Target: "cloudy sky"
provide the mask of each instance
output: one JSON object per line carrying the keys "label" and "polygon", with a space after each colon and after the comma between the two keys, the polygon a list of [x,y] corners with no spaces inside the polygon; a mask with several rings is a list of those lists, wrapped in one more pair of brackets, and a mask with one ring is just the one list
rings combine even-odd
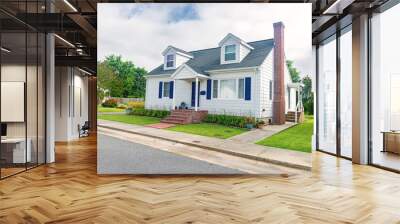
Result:
{"label": "cloudy sky", "polygon": [[161,64],[163,60],[161,53],[169,44],[187,51],[217,47],[219,41],[223,39],[227,33],[232,33],[248,42],[265,39],[273,38],[273,22],[282,21],[285,25],[286,58],[295,62],[295,66],[304,74],[311,74],[312,61],[311,38],[311,4],[264,4],[260,3],[246,4],[166,4],[140,3],[123,3],[119,4],[111,3],[98,4],[98,60],[102,60],[107,56],[113,54],[121,55],[124,59],[132,61],[135,65],[145,68],[149,71]]}

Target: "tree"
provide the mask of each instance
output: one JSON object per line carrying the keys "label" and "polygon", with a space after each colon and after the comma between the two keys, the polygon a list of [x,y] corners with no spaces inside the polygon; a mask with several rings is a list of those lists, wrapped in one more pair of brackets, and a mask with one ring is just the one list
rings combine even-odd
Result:
{"label": "tree", "polygon": [[294,83],[297,83],[301,81],[300,77],[300,73],[294,66],[294,62],[290,60],[287,60],[286,62],[291,78]]}
{"label": "tree", "polygon": [[305,76],[302,80],[303,86],[302,96],[302,100],[304,108],[305,113],[308,114],[313,114],[314,108],[314,104],[313,99],[314,101],[312,90],[312,80],[309,76]]}
{"label": "tree", "polygon": [[137,67],[130,61],[124,61],[121,56],[109,55],[104,61],[99,63],[98,68],[98,73],[102,75],[102,79],[98,79],[99,86],[103,89],[108,89],[110,96],[117,97],[131,97],[140,98],[144,97],[145,93],[145,76],[148,72],[143,68]]}

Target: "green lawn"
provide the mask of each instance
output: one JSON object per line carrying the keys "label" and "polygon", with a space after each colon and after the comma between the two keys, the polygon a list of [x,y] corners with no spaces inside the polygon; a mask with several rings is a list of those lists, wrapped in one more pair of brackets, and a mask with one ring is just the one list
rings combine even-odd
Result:
{"label": "green lawn", "polygon": [[304,152],[311,152],[311,139],[313,131],[313,116],[305,115],[305,122],[292,127],[282,131],[272,136],[266,138],[256,143],[256,144],[267,146],[287,149]]}
{"label": "green lawn", "polygon": [[167,129],[174,131],[187,133],[199,135],[224,139],[243,133],[247,131],[247,129],[237,128],[224,126],[222,125],[207,123],[201,123],[197,124],[194,124],[178,125]]}
{"label": "green lawn", "polygon": [[159,123],[161,119],[159,118],[143,116],[130,115],[120,114],[104,114],[102,115],[98,115],[98,119],[100,119],[114,121],[130,124],[141,125],[146,125],[150,124]]}
{"label": "green lawn", "polygon": [[113,108],[98,106],[97,110],[99,110],[97,111],[101,113],[108,112],[123,112],[126,110],[124,109]]}

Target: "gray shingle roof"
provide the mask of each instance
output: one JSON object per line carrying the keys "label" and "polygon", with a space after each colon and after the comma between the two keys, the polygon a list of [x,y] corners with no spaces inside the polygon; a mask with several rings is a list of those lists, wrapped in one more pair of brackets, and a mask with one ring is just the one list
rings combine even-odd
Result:
{"label": "gray shingle roof", "polygon": [[[224,64],[220,64],[220,47],[207,49],[188,52],[190,54],[194,57],[185,63],[197,72],[201,74],[208,75],[207,71],[211,70],[230,69],[238,68],[253,67],[261,65],[264,60],[272,50],[274,46],[274,39],[269,39],[252,42],[247,43],[254,48],[240,63]],[[149,72],[147,75],[151,76],[152,75],[173,74],[176,70],[164,70],[163,63],[161,65]]]}
{"label": "gray shingle roof", "polygon": [[187,55],[193,56],[191,53],[181,49],[173,46],[168,46],[178,52],[180,52]]}

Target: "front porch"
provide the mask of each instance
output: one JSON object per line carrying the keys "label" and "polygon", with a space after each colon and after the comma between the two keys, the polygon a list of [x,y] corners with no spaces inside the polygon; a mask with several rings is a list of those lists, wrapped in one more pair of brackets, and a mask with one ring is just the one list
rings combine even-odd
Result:
{"label": "front porch", "polygon": [[208,76],[201,74],[197,72],[187,65],[183,65],[178,69],[174,73],[171,77],[172,77],[175,88],[173,90],[172,105],[172,109],[175,110],[181,109],[182,110],[190,110],[186,111],[181,111],[181,114],[189,114],[190,111],[191,110],[198,111],[200,106],[200,95],[204,95],[207,93],[204,91],[200,91],[201,86],[201,82],[207,80]]}

